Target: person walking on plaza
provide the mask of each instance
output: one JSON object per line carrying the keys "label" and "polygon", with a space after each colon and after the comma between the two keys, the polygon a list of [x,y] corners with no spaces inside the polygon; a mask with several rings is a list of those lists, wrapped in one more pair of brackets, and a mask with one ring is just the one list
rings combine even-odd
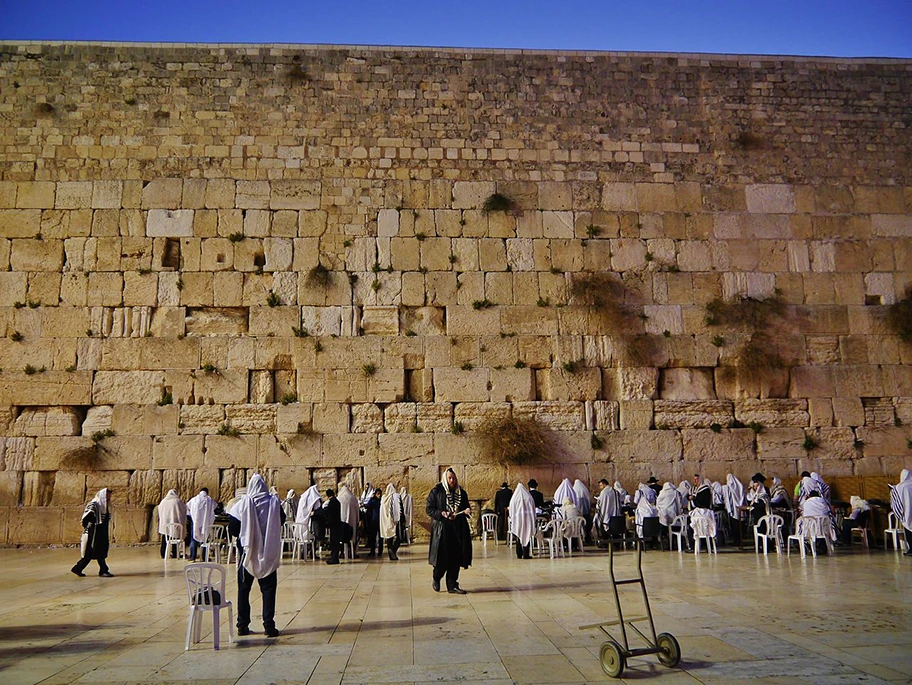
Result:
{"label": "person walking on plaza", "polygon": [[907,469],[903,469],[900,478],[900,482],[896,485],[890,485],[892,510],[898,520],[899,524],[904,528],[906,541],[910,546],[908,550],[904,553],[904,556],[912,556],[912,472]]}
{"label": "person walking on plaza", "polygon": [[433,590],[440,592],[440,581],[446,576],[447,592],[455,594],[467,594],[458,584],[460,568],[467,568],[471,565],[472,557],[471,535],[467,518],[471,510],[468,496],[465,490],[459,486],[457,477],[452,468],[447,468],[441,481],[429,493],[426,503],[426,513],[432,519],[431,538],[429,550],[429,563],[433,568]]}
{"label": "person walking on plaza", "polygon": [[213,525],[215,518],[215,511],[217,503],[209,496],[208,488],[203,487],[197,495],[188,501],[187,506],[188,513],[191,519],[190,544],[190,561],[196,561],[198,547],[206,540],[209,528]]}
{"label": "person walking on plaza", "polygon": [[365,533],[369,550],[368,557],[374,557],[376,549],[381,555],[383,551],[383,539],[380,535],[380,525],[382,492],[378,487],[365,505],[365,518],[364,523]]}
{"label": "person walking on plaza", "polygon": [[[187,506],[180,498],[175,490],[172,488],[158,506],[158,530],[161,538],[160,553],[163,560],[166,554],[166,542],[167,526],[170,524],[181,524],[182,530],[186,531],[187,521]],[[177,549],[172,549],[171,554],[172,558],[177,556]]]}
{"label": "person walking on plaza", "polygon": [[282,527],[284,516],[279,499],[270,494],[261,474],[254,474],[250,479],[246,493],[229,512],[229,533],[237,537],[239,558],[238,569],[238,601],[237,632],[239,636],[250,635],[250,592],[255,578],[258,582],[262,596],[262,614],[265,636],[270,637],[279,637],[275,622],[275,613],[277,582],[277,569],[281,562],[282,550]]}
{"label": "person walking on plaza", "polygon": [[106,562],[106,558],[109,551],[109,529],[111,521],[110,508],[113,492],[107,488],[102,488],[86,506],[82,518],[83,531],[81,545],[82,558],[72,567],[71,572],[80,577],[85,577],[84,570],[93,559],[99,563],[99,577],[113,577]]}
{"label": "person walking on plaza", "polygon": [[393,484],[389,482],[385,494],[381,497],[380,512],[380,536],[386,541],[389,559],[394,561],[398,560],[397,552],[401,542],[400,537],[400,523],[402,519],[402,504],[401,499]]}

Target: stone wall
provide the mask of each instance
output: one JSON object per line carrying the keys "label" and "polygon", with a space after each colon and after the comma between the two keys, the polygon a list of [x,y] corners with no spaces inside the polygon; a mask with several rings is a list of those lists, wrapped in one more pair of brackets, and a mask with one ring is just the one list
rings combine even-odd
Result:
{"label": "stone wall", "polygon": [[[621,479],[629,489],[650,475],[677,481],[698,470],[711,478],[755,473],[793,477],[806,467],[831,476],[892,475],[912,464],[912,349],[885,320],[912,281],[912,61],[291,46],[184,46],[0,43],[0,543],[75,541],[80,505],[100,486],[114,487],[125,510],[120,541],[143,540],[149,509],[172,486],[187,498],[205,484],[224,501],[257,469],[279,488],[400,482],[421,502],[444,466],[453,464],[474,500],[489,498],[501,481],[537,479],[547,494],[564,478]],[[493,464],[483,439],[486,420],[531,417],[552,431],[552,454],[529,467]],[[513,203],[507,211],[482,209],[496,193]]]}

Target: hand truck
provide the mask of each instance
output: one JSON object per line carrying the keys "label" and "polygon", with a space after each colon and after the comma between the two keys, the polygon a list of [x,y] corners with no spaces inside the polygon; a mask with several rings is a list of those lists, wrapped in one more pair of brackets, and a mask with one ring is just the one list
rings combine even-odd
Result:
{"label": "hand truck", "polygon": [[[635,545],[637,573],[636,577],[618,580],[615,576],[614,567],[614,545],[609,543],[609,563],[608,567],[618,618],[617,620],[580,626],[580,630],[598,628],[610,638],[601,645],[599,657],[602,669],[608,676],[616,678],[622,674],[628,658],[656,654],[660,663],[666,667],[673,668],[679,664],[681,655],[679,643],[674,636],[669,633],[656,634],[642,571],[642,562],[643,542],[640,538],[616,538],[611,542],[631,542]],[[646,615],[625,619],[618,590],[618,585],[639,584],[642,591]],[[631,649],[628,640],[628,627],[647,643],[647,647],[635,648]],[[636,627],[633,623],[648,620],[649,631],[647,635]],[[607,628],[620,625],[621,641],[617,641]]]}

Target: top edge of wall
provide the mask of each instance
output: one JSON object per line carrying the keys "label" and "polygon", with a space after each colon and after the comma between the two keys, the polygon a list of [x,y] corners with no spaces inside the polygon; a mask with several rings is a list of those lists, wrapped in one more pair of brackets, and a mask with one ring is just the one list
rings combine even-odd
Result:
{"label": "top edge of wall", "polygon": [[523,55],[569,57],[617,57],[668,58],[723,61],[770,61],[783,60],[812,63],[846,63],[907,64],[912,66],[912,58],[880,57],[845,57],[768,54],[746,54],[626,51],[519,49],[378,45],[282,43],[208,43],[152,42],[13,40],[0,40],[0,46],[17,46],[23,48],[69,46],[88,47],[124,47],[170,49],[176,48],[274,50],[356,50],[372,52],[383,52],[407,50],[421,53],[479,55]]}

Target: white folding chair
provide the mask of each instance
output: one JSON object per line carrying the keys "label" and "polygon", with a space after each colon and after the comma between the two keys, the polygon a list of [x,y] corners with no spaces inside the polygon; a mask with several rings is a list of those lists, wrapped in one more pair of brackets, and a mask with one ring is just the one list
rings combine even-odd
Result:
{"label": "white folding chair", "polygon": [[503,513],[506,517],[506,524],[505,529],[506,533],[507,541],[506,541],[508,548],[512,548],[514,543],[514,536],[510,533],[511,527],[511,521],[509,513],[509,509]]}
{"label": "white folding chair", "polygon": [[705,540],[708,554],[717,554],[716,539],[716,523],[715,518],[710,518],[702,516],[691,516],[690,525],[694,532],[695,545],[694,554],[700,555],[701,540]]}
{"label": "white folding chair", "polygon": [[669,527],[670,537],[670,550],[673,550],[674,541],[677,540],[679,551],[682,553],[685,543],[688,551],[690,551],[690,546],[688,534],[689,518],[688,514],[682,514],[675,517],[672,521]]}
{"label": "white folding chair", "polygon": [[208,527],[205,533],[204,539],[200,546],[202,557],[205,562],[210,562],[214,552],[215,563],[220,563],[220,557],[222,548],[226,545],[226,531],[225,526],[212,524]]}
{"label": "white folding chair", "polygon": [[186,558],[186,550],[184,540],[184,526],[179,523],[167,523],[165,527],[165,536],[166,540],[165,553],[165,561],[169,558],[173,548],[178,558]]}
{"label": "white folding chair", "polygon": [[233,562],[236,566],[239,561],[238,557],[239,557],[237,545],[237,538],[229,533],[227,533],[226,562],[226,564]]}
{"label": "white folding chair", "polygon": [[482,537],[483,545],[486,545],[487,537],[489,534],[493,537],[495,546],[497,545],[497,534],[496,530],[497,524],[497,514],[493,513],[485,513],[481,515]]}
{"label": "white folding chair", "polygon": [[584,550],[585,526],[585,518],[580,516],[564,520],[561,533],[561,545],[565,540],[567,544],[568,555],[572,557],[573,541],[577,540],[579,544],[579,550],[582,554]]}
{"label": "white folding chair", "polygon": [[910,548],[905,538],[905,531],[903,527],[899,525],[898,519],[892,511],[888,515],[888,526],[884,531],[884,550],[889,549],[888,540],[892,538],[894,550],[906,552]]}
{"label": "white folding chair", "polygon": [[562,533],[562,522],[557,519],[546,522],[539,526],[536,535],[538,542],[538,548],[541,553],[546,542],[548,546],[549,555],[552,559],[556,556],[563,556]]}
{"label": "white folding chair", "polygon": [[[781,554],[782,542],[781,530],[785,522],[780,515],[770,514],[760,518],[757,524],[753,527],[755,548],[755,553],[759,553],[759,544],[761,539],[763,543],[763,552],[766,556],[768,552],[768,543],[771,538],[773,540],[777,554]],[[764,526],[764,532],[759,532],[759,529]]]}
{"label": "white folding chair", "polygon": [[187,629],[185,650],[189,650],[191,642],[196,643],[200,642],[202,613],[210,610],[213,615],[213,637],[214,649],[219,650],[220,609],[228,608],[229,643],[233,642],[233,612],[231,602],[225,598],[226,570],[221,564],[208,563],[194,563],[186,566],[184,571],[190,606],[190,612]]}
{"label": "white folding chair", "polygon": [[285,522],[282,527],[282,555],[284,558],[285,552],[293,553],[294,545],[294,522]]}
{"label": "white folding chair", "polygon": [[788,537],[787,544],[787,556],[790,556],[790,547],[793,540],[799,545],[802,559],[806,557],[805,546],[809,547],[816,560],[816,542],[818,538],[824,539],[827,546],[828,554],[832,554],[833,536],[832,525],[828,517],[818,517],[804,516],[796,519],[796,533]]}
{"label": "white folding chair", "polygon": [[308,525],[303,523],[293,523],[293,529],[294,543],[292,553],[292,557],[295,561],[301,558],[306,559],[308,555],[308,548],[314,561],[316,560],[316,547],[314,537]]}

